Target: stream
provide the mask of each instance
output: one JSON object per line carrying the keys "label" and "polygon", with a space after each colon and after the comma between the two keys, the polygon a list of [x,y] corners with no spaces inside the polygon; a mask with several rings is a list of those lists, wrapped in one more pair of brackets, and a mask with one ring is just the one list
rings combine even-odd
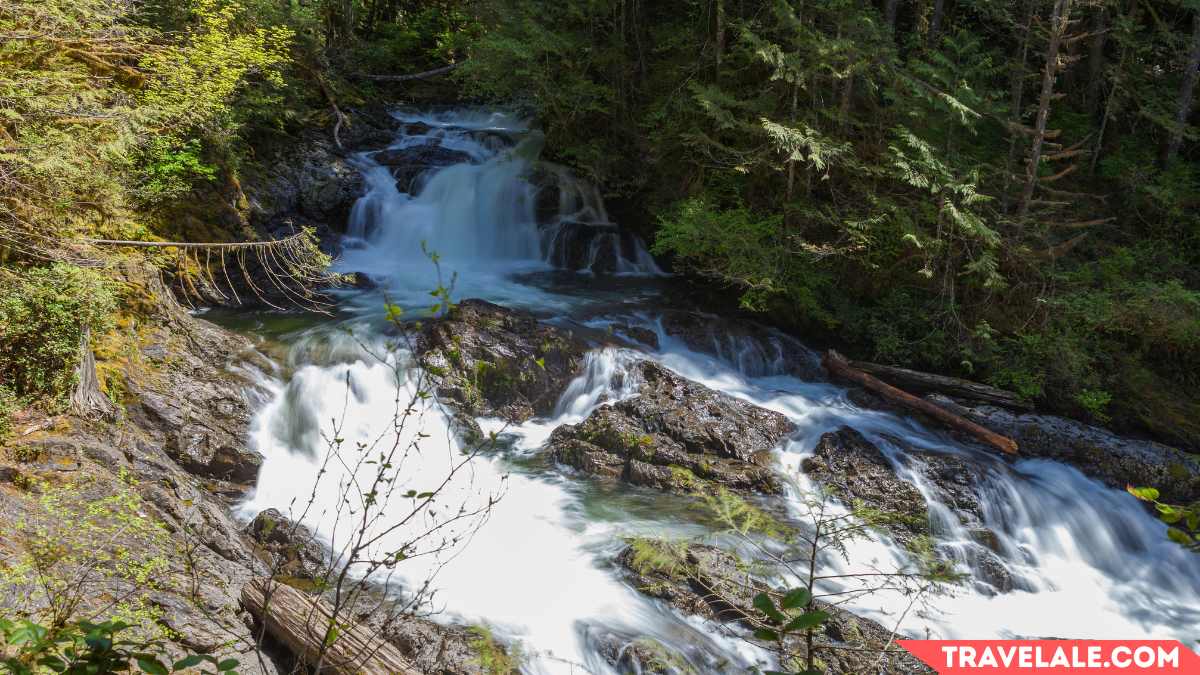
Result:
{"label": "stream", "polygon": [[[856,429],[886,452],[901,476],[914,483],[928,499],[936,548],[972,578],[905,619],[901,632],[912,636],[954,638],[1195,638],[1200,619],[1200,559],[1167,540],[1164,527],[1128,496],[1060,463],[1037,459],[1006,460],[901,416],[858,407],[834,383],[800,380],[789,368],[778,340],[714,335],[712,349],[702,354],[666,332],[660,319],[673,284],[639,242],[610,224],[599,192],[564,169],[538,161],[542,136],[517,117],[503,111],[462,109],[395,113],[408,129],[393,141],[392,149],[435,145],[470,159],[423,174],[399,188],[392,172],[365,152],[355,158],[368,188],[353,210],[336,270],[368,276],[374,287],[339,290],[339,312],[333,317],[306,319],[259,314],[241,320],[243,330],[268,336],[280,345],[277,372],[262,377],[268,394],[255,418],[251,442],[265,458],[255,491],[240,507],[247,519],[266,507],[295,512],[310,497],[336,420],[347,446],[389,434],[396,400],[415,394],[416,369],[406,351],[393,349],[384,307],[391,302],[413,315],[431,304],[430,289],[451,284],[454,299],[479,298],[536,312],[546,320],[616,332],[634,326],[657,334],[658,349],[602,348],[589,353],[583,373],[563,392],[553,415],[514,426],[486,418],[479,425],[501,438],[500,448],[477,457],[446,488],[449,500],[474,506],[500,495],[486,522],[460,524],[458,545],[401,563],[397,573],[416,583],[435,574],[437,620],[487,624],[498,638],[520,644],[526,673],[613,672],[600,645],[651,637],[677,652],[699,672],[740,672],[766,658],[748,644],[642,595],[623,581],[613,562],[627,536],[702,537],[714,533],[692,498],[584,477],[537,457],[553,428],[581,421],[600,403],[635,395],[626,372],[634,361],[648,358],[691,380],[788,416],[797,429],[774,453],[788,487],[781,508],[798,510],[802,494],[815,488],[797,468],[822,434],[844,425]],[[1013,591],[997,593],[979,562],[982,547],[950,506],[938,503],[918,465],[905,461],[905,447],[960,456],[980,468],[972,490],[982,506],[982,522],[996,537],[990,548],[1013,581]],[[428,400],[417,423],[399,433],[422,436],[421,451],[405,457],[402,488],[421,491],[442,480],[460,456],[447,410]],[[345,529],[333,514],[348,467],[330,465],[306,522],[336,546]],[[828,560],[828,569],[851,571],[905,564],[906,550],[882,536],[850,545],[848,561]],[[909,603],[904,596],[881,594],[856,599],[852,611],[891,627]],[[412,529],[390,533],[379,546],[402,541]],[[573,240],[583,227],[590,235],[585,246]]]}

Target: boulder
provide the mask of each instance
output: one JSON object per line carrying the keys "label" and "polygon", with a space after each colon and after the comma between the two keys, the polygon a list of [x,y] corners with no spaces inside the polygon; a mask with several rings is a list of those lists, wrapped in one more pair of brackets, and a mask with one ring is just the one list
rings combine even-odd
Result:
{"label": "boulder", "polygon": [[371,155],[372,159],[381,165],[388,167],[396,180],[398,189],[404,192],[412,192],[417,178],[429,170],[458,164],[471,162],[472,158],[468,153],[444,147],[436,143],[426,143],[420,145],[382,150]]}
{"label": "boulder", "polygon": [[[897,542],[910,548],[917,547],[918,539],[935,533],[948,525],[933,523],[929,506],[920,490],[913,484],[897,475],[894,466],[879,447],[848,426],[821,436],[812,456],[803,460],[802,470],[812,478],[835,492],[835,496],[847,503],[859,503],[868,508],[883,512],[880,523]],[[974,486],[985,479],[988,467],[976,464],[958,455],[920,451],[906,446],[898,439],[887,439],[904,450],[901,462],[924,477],[925,483],[936,499],[953,513],[948,517],[959,521],[953,526],[967,528],[974,542],[953,550],[953,556],[972,570],[978,591],[985,593],[1005,593],[1017,588],[1029,589],[1018,579],[1014,578],[1003,561],[996,533],[987,528]],[[942,558],[948,551],[934,551]]]}
{"label": "boulder", "polygon": [[321,577],[327,565],[326,549],[309,528],[293,521],[276,509],[267,509],[257,514],[247,529],[248,536],[260,545],[270,558],[274,574],[297,580],[313,580]]}
{"label": "boulder", "polygon": [[917,487],[897,476],[891,463],[881,450],[855,430],[848,427],[844,427],[821,436],[811,456],[802,461],[802,470],[813,479],[834,491],[836,497],[847,503],[860,502],[869,507],[895,516],[894,534],[903,542],[911,541],[914,536],[929,534],[929,517],[925,499]]}
{"label": "boulder", "polygon": [[580,370],[588,345],[571,331],[542,323],[532,313],[502,307],[482,300],[465,300],[457,305],[446,317],[424,323],[413,342],[420,363],[430,375],[439,397],[469,415],[498,417],[520,424],[536,415],[551,413],[560,394]]}
{"label": "boulder", "polygon": [[683,492],[703,491],[713,484],[744,492],[778,493],[782,487],[770,464],[770,452],[794,427],[786,417],[716,391],[686,379],[653,362],[638,362],[632,375],[639,383],[637,396],[600,407],[578,425],[563,425],[552,433],[548,448],[554,460],[590,474],[619,479],[638,485]]}
{"label": "boulder", "polygon": [[[748,619],[759,616],[752,599],[760,592],[777,591],[749,572],[750,566],[733,554],[712,546],[690,543],[672,543],[653,540],[636,540],[620,552],[617,562],[628,582],[642,593],[661,600],[686,615],[699,617],[718,624],[737,624],[744,628],[754,627]],[[818,648],[817,657],[824,666],[823,672],[832,674],[877,672],[898,673],[932,673],[912,655],[897,650],[881,659],[879,672],[871,669],[881,651],[891,640],[890,630],[870,620],[856,616],[841,608],[816,600],[812,607],[829,613],[830,617],[814,634],[814,646]],[[802,657],[807,653],[805,644],[798,640],[789,643],[789,651]]]}

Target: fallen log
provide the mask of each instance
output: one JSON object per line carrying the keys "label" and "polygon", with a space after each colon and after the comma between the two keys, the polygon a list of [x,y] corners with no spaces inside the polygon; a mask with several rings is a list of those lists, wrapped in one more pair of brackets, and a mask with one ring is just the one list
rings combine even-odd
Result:
{"label": "fallen log", "polygon": [[396,647],[378,637],[376,632],[364,626],[347,622],[349,617],[339,617],[336,628],[332,628],[332,607],[321,598],[309,596],[288,585],[260,578],[252,580],[244,586],[241,595],[241,603],[265,628],[267,632],[285,646],[310,668],[316,668],[320,660],[320,672],[338,675],[420,675],[420,671],[411,664]]}
{"label": "fallen log", "polygon": [[1021,400],[1015,393],[973,381],[952,377],[928,373],[897,367],[859,361],[849,361],[849,366],[875,376],[899,388],[919,393],[940,393],[957,398],[963,398],[1017,410],[1028,411],[1034,407],[1027,402]]}
{"label": "fallen log", "polygon": [[461,66],[462,62],[459,62],[417,73],[397,75],[359,74],[359,78],[373,81],[394,82],[400,82],[425,79],[442,75],[451,72]]}
{"label": "fallen log", "polygon": [[830,349],[822,359],[822,364],[830,374],[857,383],[881,396],[888,401],[933,418],[953,429],[968,434],[981,442],[1006,454],[1017,454],[1018,449],[1017,443],[1011,439],[991,431],[927,400],[915,396],[882,381],[869,374],[851,366],[844,356]]}

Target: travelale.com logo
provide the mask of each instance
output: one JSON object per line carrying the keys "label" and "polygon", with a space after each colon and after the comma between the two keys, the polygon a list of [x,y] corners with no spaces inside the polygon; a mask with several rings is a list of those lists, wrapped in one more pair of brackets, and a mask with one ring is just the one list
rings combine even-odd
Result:
{"label": "travelale.com logo", "polygon": [[1200,656],[1175,640],[899,640],[899,644],[941,675],[986,672],[995,674],[1036,672],[1040,673],[1095,672],[1115,672],[1147,674],[1200,675]]}

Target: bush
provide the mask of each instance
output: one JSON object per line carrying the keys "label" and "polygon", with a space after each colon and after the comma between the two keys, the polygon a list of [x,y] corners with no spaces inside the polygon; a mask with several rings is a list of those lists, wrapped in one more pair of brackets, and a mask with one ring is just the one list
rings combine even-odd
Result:
{"label": "bush", "polygon": [[111,284],[95,271],[64,263],[56,263],[49,267],[32,269],[22,273],[0,272],[0,378],[14,395],[51,402],[60,402],[73,383],[74,370],[79,358],[79,349],[84,332],[103,333],[110,328],[116,303]]}
{"label": "bush", "polygon": [[19,401],[15,394],[11,389],[0,383],[0,442],[4,441],[12,432],[12,416],[16,411],[19,406]]}

